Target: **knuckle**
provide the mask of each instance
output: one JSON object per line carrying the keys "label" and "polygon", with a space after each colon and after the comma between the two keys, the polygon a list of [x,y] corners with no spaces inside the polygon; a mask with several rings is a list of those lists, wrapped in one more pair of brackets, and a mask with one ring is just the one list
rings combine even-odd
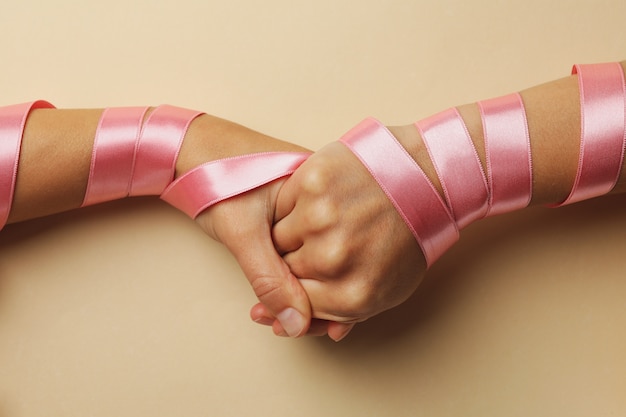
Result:
{"label": "knuckle", "polygon": [[282,289],[283,289],[278,280],[273,277],[265,276],[260,276],[251,281],[252,288],[255,294],[260,301],[264,303],[271,304],[273,300],[275,300],[280,297],[281,297],[283,293]]}
{"label": "knuckle", "polygon": [[343,239],[337,239],[333,239],[324,246],[324,252],[319,260],[321,270],[328,276],[336,276],[347,270],[350,266],[351,258],[349,249],[346,243]]}
{"label": "knuckle", "polygon": [[343,285],[341,289],[341,304],[339,314],[345,317],[354,317],[363,320],[372,316],[376,311],[378,303],[375,292],[368,283],[358,279],[353,279]]}
{"label": "knuckle", "polygon": [[319,199],[309,206],[307,211],[306,220],[311,230],[316,231],[320,231],[325,230],[337,224],[339,220],[339,216],[338,207],[329,199]]}
{"label": "knuckle", "polygon": [[327,191],[332,182],[332,177],[333,173],[331,171],[326,165],[319,163],[311,163],[307,172],[303,178],[301,184],[303,191],[315,195],[322,195]]}

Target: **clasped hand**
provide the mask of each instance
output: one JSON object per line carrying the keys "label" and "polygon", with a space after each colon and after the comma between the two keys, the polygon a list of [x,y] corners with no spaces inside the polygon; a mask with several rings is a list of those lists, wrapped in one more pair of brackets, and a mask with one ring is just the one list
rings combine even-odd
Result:
{"label": "clasped hand", "polygon": [[207,233],[227,246],[236,258],[259,300],[251,310],[251,318],[258,323],[271,326],[275,334],[283,336],[326,335],[337,341],[345,337],[354,325],[403,302],[417,287],[425,269],[425,261],[416,241],[387,197],[359,160],[341,143],[335,141],[315,153],[300,166],[293,175],[218,204],[196,219]]}

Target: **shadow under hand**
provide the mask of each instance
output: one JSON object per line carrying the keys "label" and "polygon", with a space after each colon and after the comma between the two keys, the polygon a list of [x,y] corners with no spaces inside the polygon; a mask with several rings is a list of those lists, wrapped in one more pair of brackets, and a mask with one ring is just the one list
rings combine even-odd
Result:
{"label": "shadow under hand", "polygon": [[591,279],[605,279],[604,284],[622,288],[621,273],[610,273],[624,268],[623,255],[626,243],[623,233],[626,228],[626,194],[596,199],[557,209],[538,207],[483,220],[472,225],[462,232],[460,241],[453,247],[429,270],[417,291],[403,304],[356,326],[352,333],[338,345],[323,340],[320,345],[342,357],[378,355],[381,351],[389,353],[406,348],[416,350],[420,345],[433,343],[432,338],[442,338],[442,326],[451,329],[467,326],[488,326],[498,320],[507,320],[537,303],[532,297],[548,297],[560,291],[564,294],[577,290],[586,291]]}
{"label": "shadow under hand", "polygon": [[[103,229],[114,227],[118,224],[126,222],[142,213],[155,208],[155,198],[134,198],[115,201],[12,224],[6,225],[0,232],[0,280],[17,275],[24,279],[23,274],[6,270],[17,262],[8,262],[15,257],[25,258],[25,254],[47,253],[54,254],[57,250],[59,258],[64,257],[71,259],[71,254],[61,252],[71,241],[73,245],[80,246],[89,245],[98,246],[101,239],[99,231]],[[119,239],[128,240],[129,235],[120,235]],[[31,263],[38,262],[34,254],[30,259]]]}
{"label": "shadow under hand", "polygon": [[95,219],[101,219],[106,216],[112,221],[136,212],[145,210],[149,207],[154,207],[155,199],[151,197],[140,197],[136,198],[119,200],[69,211],[31,220],[6,225],[0,232],[0,254],[6,248],[20,244],[27,240],[63,229],[81,227],[82,224],[87,224]]}

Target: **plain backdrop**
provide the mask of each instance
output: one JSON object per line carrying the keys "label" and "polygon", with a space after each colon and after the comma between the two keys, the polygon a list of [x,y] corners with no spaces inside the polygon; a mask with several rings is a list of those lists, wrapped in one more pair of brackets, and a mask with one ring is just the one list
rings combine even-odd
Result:
{"label": "plain backdrop", "polygon": [[[407,303],[361,325],[341,344],[318,338],[282,339],[248,320],[248,310],[256,299],[231,255],[185,216],[153,198],[126,200],[6,227],[0,234],[0,416],[416,416],[617,416],[626,414],[626,237],[626,197],[614,196],[558,209],[534,208],[470,225],[459,242],[428,272],[425,282]],[[530,1],[319,0],[315,1],[115,0],[100,2],[61,0],[8,2],[0,14],[0,105],[44,98],[63,108],[171,104],[202,110],[314,149],[334,140],[367,115],[391,125],[410,123],[451,106],[501,95],[568,75],[572,64],[626,60],[626,3],[620,0]]]}

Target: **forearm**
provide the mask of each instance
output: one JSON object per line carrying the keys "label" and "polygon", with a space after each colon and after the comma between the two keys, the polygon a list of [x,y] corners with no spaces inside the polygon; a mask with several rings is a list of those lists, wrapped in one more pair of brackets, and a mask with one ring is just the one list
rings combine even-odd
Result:
{"label": "forearm", "polygon": [[231,250],[259,298],[292,337],[305,333],[310,321],[311,311],[307,296],[298,281],[278,254],[272,242],[271,231],[277,197],[285,176],[290,175],[311,153],[299,146],[272,138],[231,122],[195,111],[172,106],[109,108],[101,110],[60,110],[48,108],[50,103],[39,101],[0,108],[0,230],[7,222],[16,222],[129,196],[156,195],[195,219],[203,230]]}
{"label": "forearm", "polygon": [[[475,220],[537,204],[557,205],[607,193],[616,184],[612,192],[626,191],[626,175],[620,164],[624,145],[624,65],[584,66],[585,77],[571,76],[512,94],[446,110],[410,125],[386,128],[375,119],[368,118],[351,129],[340,139],[315,153],[284,185],[277,203],[279,220],[274,229],[274,240],[295,275],[308,278],[302,281],[313,307],[314,317],[352,323],[364,320],[403,301],[417,286],[423,272],[458,240],[460,230]],[[582,79],[587,93],[581,107],[579,84]],[[592,135],[580,125],[591,115]],[[264,318],[260,307],[253,316]],[[591,143],[591,152],[579,152]]]}
{"label": "forearm", "polygon": [[[580,95],[577,76],[573,75],[521,91],[521,95],[526,113],[532,160],[532,204],[556,204],[564,201],[572,189],[578,166],[581,132],[581,118]],[[443,197],[442,189],[435,170],[421,137],[414,125],[389,128],[418,163]],[[464,120],[481,162],[483,170],[487,172],[482,120],[477,103],[473,103],[457,107]],[[626,192],[626,176],[623,168],[613,192]],[[626,61],[621,66],[626,67]]]}
{"label": "forearm", "polygon": [[13,201],[8,223],[20,221],[72,209],[80,206],[84,197],[89,171],[93,141],[101,110],[72,110],[38,109],[32,111],[27,120],[22,141]]}
{"label": "forearm", "polygon": [[[34,109],[28,117],[22,141],[14,197],[8,223],[17,222],[73,209],[80,207],[84,199],[88,181],[96,131],[103,109]],[[302,151],[300,147],[283,142],[222,119],[205,114],[194,119],[186,132],[176,163],[176,178],[196,166],[206,162],[232,156],[271,150]]]}

